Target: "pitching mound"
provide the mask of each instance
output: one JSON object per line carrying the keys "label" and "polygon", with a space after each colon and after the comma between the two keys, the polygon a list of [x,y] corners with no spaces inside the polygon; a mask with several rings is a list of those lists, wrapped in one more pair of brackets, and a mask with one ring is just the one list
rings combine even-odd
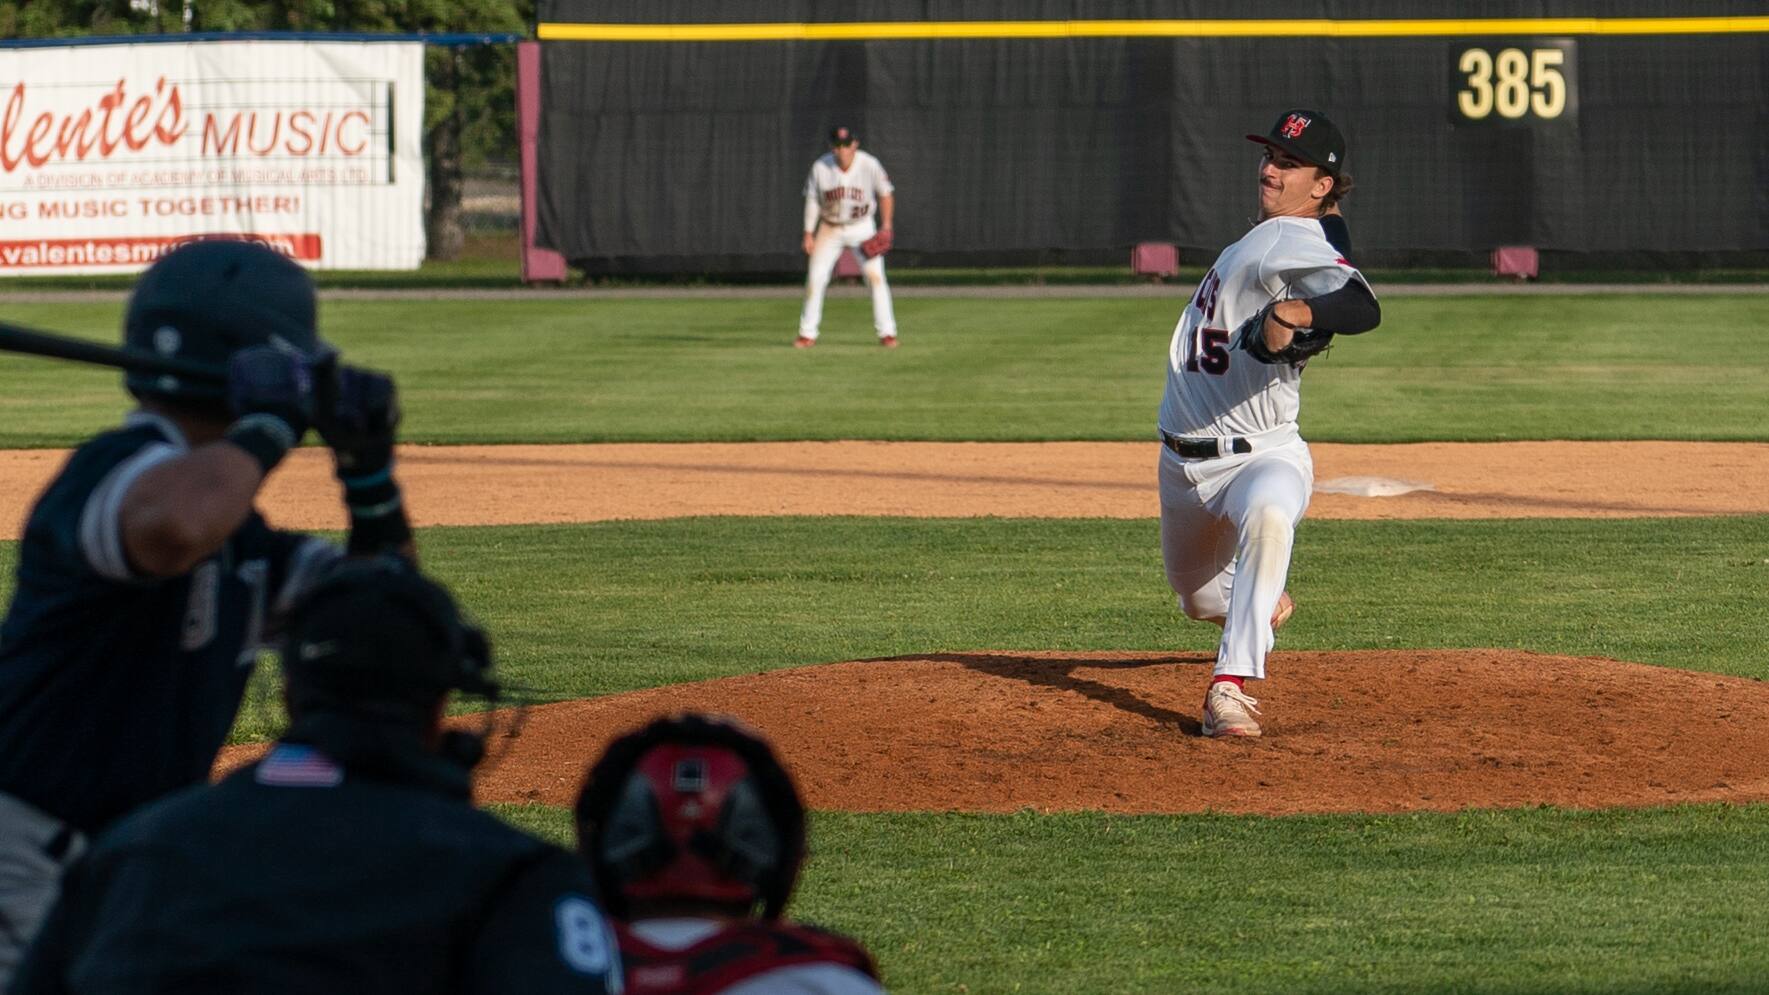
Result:
{"label": "pitching mound", "polygon": [[694,708],[736,714],[769,734],[792,766],[810,805],[821,809],[1007,811],[1100,809],[1128,814],[1215,810],[1240,813],[1369,812],[1553,805],[1584,807],[1769,799],[1769,687],[1755,681],[1618,662],[1497,650],[1273,654],[1270,679],[1257,686],[1268,734],[1260,740],[1215,741],[1199,738],[1198,709],[1211,664],[1207,655],[978,651],[861,661],[771,672],[533,708],[518,736],[497,742],[501,757],[479,780],[482,800],[570,805],[588,760],[613,736],[666,711]]}

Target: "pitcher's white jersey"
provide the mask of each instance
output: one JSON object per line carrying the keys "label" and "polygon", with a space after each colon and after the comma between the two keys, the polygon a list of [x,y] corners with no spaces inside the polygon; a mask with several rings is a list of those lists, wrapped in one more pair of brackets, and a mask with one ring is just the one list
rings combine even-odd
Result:
{"label": "pitcher's white jersey", "polygon": [[878,197],[892,195],[894,188],[883,166],[877,158],[862,150],[857,150],[849,170],[841,171],[833,152],[824,154],[814,162],[808,176],[804,193],[807,200],[807,231],[811,223],[810,214],[813,207],[823,222],[833,225],[843,225],[874,216],[878,209]]}
{"label": "pitcher's white jersey", "polygon": [[1181,437],[1253,436],[1295,424],[1298,413],[1301,364],[1266,364],[1233,347],[1232,337],[1241,324],[1273,300],[1316,297],[1338,290],[1353,278],[1368,287],[1367,281],[1328,241],[1318,220],[1279,216],[1262,222],[1222,252],[1183,312],[1170,343],[1168,378],[1159,416],[1160,430]]}

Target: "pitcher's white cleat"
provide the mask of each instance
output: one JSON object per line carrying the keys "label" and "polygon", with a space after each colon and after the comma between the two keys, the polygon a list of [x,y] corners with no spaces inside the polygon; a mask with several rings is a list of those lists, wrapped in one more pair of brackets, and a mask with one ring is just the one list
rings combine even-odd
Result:
{"label": "pitcher's white cleat", "polygon": [[1258,715],[1257,701],[1231,682],[1221,681],[1212,684],[1207,693],[1203,712],[1202,735],[1209,737],[1259,737],[1262,733],[1261,728],[1254,716]]}

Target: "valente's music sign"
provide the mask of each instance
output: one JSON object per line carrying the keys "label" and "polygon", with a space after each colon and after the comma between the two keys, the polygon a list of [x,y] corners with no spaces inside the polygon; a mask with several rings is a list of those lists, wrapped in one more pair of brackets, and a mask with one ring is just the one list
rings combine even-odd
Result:
{"label": "valente's music sign", "polygon": [[414,42],[211,41],[0,50],[0,275],[127,272],[142,269],[168,247],[193,236],[224,235],[259,239],[313,268],[414,269],[423,257],[422,45]]}

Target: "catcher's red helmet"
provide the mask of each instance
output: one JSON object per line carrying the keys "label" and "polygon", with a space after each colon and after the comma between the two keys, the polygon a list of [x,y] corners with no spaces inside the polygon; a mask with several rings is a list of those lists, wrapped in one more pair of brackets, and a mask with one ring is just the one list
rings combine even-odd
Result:
{"label": "catcher's red helmet", "polygon": [[794,784],[765,741],[732,721],[693,713],[658,720],[615,741],[591,770],[575,807],[580,852],[594,869],[604,906],[616,917],[626,915],[633,902],[705,904],[752,913],[759,904],[765,918],[779,918],[794,887],[805,852],[804,809]]}

